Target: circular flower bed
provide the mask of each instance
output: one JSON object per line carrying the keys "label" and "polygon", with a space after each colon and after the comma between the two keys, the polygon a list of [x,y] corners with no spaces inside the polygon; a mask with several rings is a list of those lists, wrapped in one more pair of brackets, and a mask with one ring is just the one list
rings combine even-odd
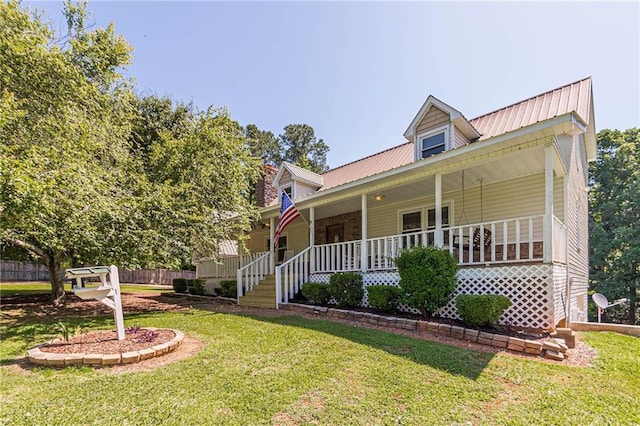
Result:
{"label": "circular flower bed", "polygon": [[82,364],[93,365],[111,365],[133,363],[163,355],[176,349],[181,344],[185,334],[178,330],[134,327],[127,329],[124,340],[118,340],[115,331],[97,331],[71,337],[67,340],[57,339],[36,347],[28,351],[28,357],[31,362],[41,365],[61,366]]}

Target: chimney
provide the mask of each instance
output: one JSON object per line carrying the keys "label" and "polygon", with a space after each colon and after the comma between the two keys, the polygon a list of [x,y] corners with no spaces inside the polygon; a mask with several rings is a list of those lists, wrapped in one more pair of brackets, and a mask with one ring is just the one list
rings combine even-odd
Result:
{"label": "chimney", "polygon": [[264,207],[268,205],[277,198],[277,189],[272,186],[273,180],[278,170],[273,166],[266,164],[264,167],[264,173],[258,180],[256,184],[256,203],[258,207]]}

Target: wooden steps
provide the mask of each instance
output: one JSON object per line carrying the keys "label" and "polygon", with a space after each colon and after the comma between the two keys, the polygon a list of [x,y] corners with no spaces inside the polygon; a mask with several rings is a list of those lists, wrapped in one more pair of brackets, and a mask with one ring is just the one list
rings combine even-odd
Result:
{"label": "wooden steps", "polygon": [[239,299],[239,306],[255,307],[276,309],[276,298],[275,275],[269,275],[250,291],[244,296]]}

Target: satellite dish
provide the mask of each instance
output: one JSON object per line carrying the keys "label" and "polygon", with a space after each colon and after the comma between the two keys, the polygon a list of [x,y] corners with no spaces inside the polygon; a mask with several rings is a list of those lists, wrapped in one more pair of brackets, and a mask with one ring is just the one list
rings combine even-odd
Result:
{"label": "satellite dish", "polygon": [[599,293],[592,294],[592,298],[595,303],[598,307],[602,309],[606,309],[609,305],[609,303],[607,299],[604,295]]}

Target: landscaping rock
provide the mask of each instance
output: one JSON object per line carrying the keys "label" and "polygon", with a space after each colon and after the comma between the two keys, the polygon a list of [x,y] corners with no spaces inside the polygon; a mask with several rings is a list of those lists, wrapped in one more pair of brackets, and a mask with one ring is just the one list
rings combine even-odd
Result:
{"label": "landscaping rock", "polygon": [[563,361],[565,357],[562,353],[555,351],[551,350],[548,350],[544,351],[544,357],[548,359],[559,361]]}
{"label": "landscaping rock", "polygon": [[446,336],[450,336],[451,334],[451,325],[447,324],[439,324],[438,331],[439,334]]}
{"label": "landscaping rock", "polygon": [[471,342],[477,342],[478,337],[479,335],[479,331],[477,330],[470,329],[466,328],[464,332],[464,334],[463,338]]}

